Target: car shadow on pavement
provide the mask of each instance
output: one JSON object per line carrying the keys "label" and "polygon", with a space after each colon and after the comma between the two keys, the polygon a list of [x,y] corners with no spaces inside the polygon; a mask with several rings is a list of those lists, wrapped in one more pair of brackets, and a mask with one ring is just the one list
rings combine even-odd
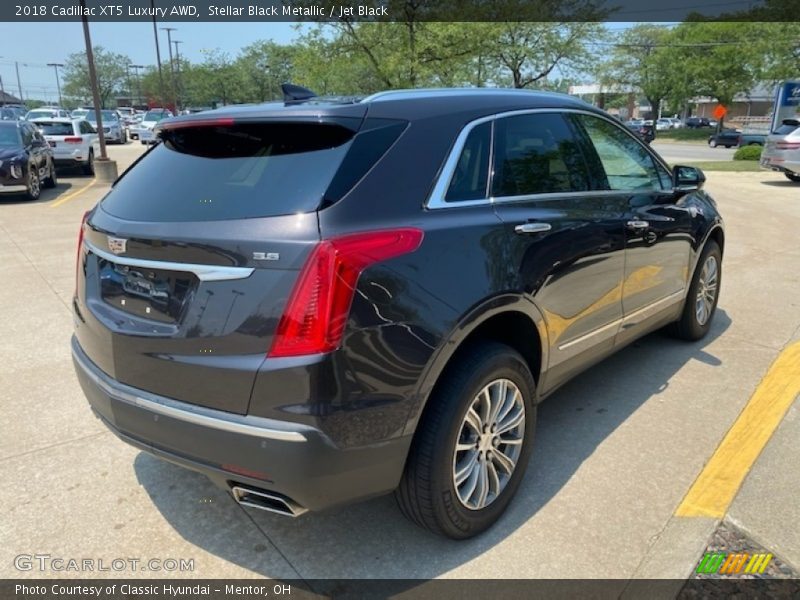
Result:
{"label": "car shadow on pavement", "polygon": [[[265,577],[282,578],[270,570],[264,551],[273,545],[315,592],[323,593],[332,583],[319,580],[373,578],[402,580],[393,583],[393,594],[421,584],[411,579],[429,579],[456,569],[503,543],[536,516],[570,480],[597,448],[644,404],[665,391],[676,372],[692,360],[718,368],[723,362],[704,349],[726,331],[732,322],[724,310],[719,309],[707,338],[697,343],[686,343],[656,332],[636,342],[583,373],[548,398],[540,407],[533,455],[522,485],[504,517],[491,529],[472,540],[458,542],[442,539],[424,531],[402,518],[391,495],[295,519],[241,507],[202,476],[140,452],[133,464],[139,481],[163,516],[184,539],[208,552]],[[557,518],[580,523],[591,502],[585,499]],[[494,577],[526,577],[525,573],[499,570]],[[515,542],[527,547],[530,528]],[[548,553],[547,548],[533,546],[525,552]],[[688,397],[686,419],[693,418]],[[231,529],[230,523],[236,521],[242,529]],[[197,572],[198,577],[215,576]]]}
{"label": "car shadow on pavement", "polygon": [[56,187],[51,189],[42,189],[40,196],[37,200],[28,200],[24,194],[16,194],[0,195],[0,206],[7,205],[30,204],[30,205],[45,204],[57,199],[61,195],[69,192],[75,186],[72,183],[59,181]]}
{"label": "car shadow on pavement", "polygon": [[787,179],[782,181],[780,180],[772,180],[762,181],[761,184],[775,187],[784,188],[798,187],[798,183]]}

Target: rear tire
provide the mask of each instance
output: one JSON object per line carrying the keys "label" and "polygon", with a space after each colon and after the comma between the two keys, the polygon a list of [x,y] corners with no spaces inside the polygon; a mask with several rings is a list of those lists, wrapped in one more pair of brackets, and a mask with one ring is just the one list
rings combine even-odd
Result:
{"label": "rear tire", "polygon": [[90,150],[88,158],[86,163],[82,166],[82,170],[83,174],[90,176],[94,176],[94,157],[93,150]]}
{"label": "rear tire", "polygon": [[708,143],[711,148],[715,148],[717,146],[717,142],[714,140],[710,140]]}
{"label": "rear tire", "polygon": [[44,187],[50,189],[57,187],[57,176],[55,167],[54,163],[50,162],[50,168],[48,177],[44,181]]}
{"label": "rear tire", "polygon": [[402,512],[413,522],[437,534],[454,539],[466,539],[483,532],[498,520],[512,499],[524,475],[532,448],[536,419],[535,382],[523,357],[508,346],[494,342],[486,342],[466,349],[439,382],[418,425],[403,475],[395,496]]}
{"label": "rear tire", "polygon": [[787,179],[788,179],[793,182],[800,183],[800,174],[788,173],[784,173]]}
{"label": "rear tire", "polygon": [[689,341],[695,341],[704,337],[709,331],[715,312],[719,296],[722,271],[722,257],[719,245],[713,240],[708,240],[699,259],[689,288],[680,319],[671,326],[671,333],[676,337]]}

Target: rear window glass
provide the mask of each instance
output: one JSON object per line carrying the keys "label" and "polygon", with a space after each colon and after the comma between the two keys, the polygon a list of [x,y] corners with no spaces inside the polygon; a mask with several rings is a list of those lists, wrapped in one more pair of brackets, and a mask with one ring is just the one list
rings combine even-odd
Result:
{"label": "rear window glass", "polygon": [[65,136],[70,136],[74,134],[72,123],[37,123],[36,125],[44,135]]}
{"label": "rear window glass", "polygon": [[800,125],[800,123],[791,121],[788,122],[784,121],[774,132],[775,134],[782,135],[787,135],[792,133],[797,130]]}
{"label": "rear window glass", "polygon": [[56,111],[50,110],[35,110],[30,112],[26,115],[27,120],[32,120],[38,118],[49,118],[58,116]]}
{"label": "rear window glass", "polygon": [[150,122],[155,121],[159,121],[167,117],[167,114],[161,111],[149,111],[143,116],[143,121],[147,121]]}
{"label": "rear window glass", "polygon": [[274,123],[178,129],[161,133],[164,139],[119,180],[101,204],[105,211],[122,219],[151,221],[204,221],[285,215],[316,210],[350,146],[353,132],[341,126],[312,123]]}

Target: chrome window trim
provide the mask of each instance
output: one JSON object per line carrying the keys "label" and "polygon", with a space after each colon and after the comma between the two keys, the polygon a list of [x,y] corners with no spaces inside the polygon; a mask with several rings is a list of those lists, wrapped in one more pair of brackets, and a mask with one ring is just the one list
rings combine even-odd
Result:
{"label": "chrome window trim", "polygon": [[[433,210],[451,208],[490,205],[501,203],[537,200],[546,200],[575,197],[600,197],[630,193],[667,193],[671,190],[593,190],[573,192],[560,192],[542,193],[518,196],[491,196],[481,199],[458,201],[454,200],[446,201],[445,197],[467,139],[474,128],[486,122],[493,122],[492,134],[494,134],[494,122],[500,119],[531,114],[555,113],[562,114],[566,113],[587,115],[605,120],[627,135],[643,148],[654,161],[671,173],[672,169],[656,154],[630,131],[616,122],[610,117],[593,111],[567,107],[548,107],[546,108],[522,109],[502,112],[478,118],[466,124],[460,132],[438,176],[435,184],[425,204],[425,208]],[[487,187],[490,185],[494,174],[491,170],[494,153],[494,135],[490,149],[489,175]]]}
{"label": "chrome window trim", "polygon": [[121,265],[151,269],[181,271],[194,273],[202,281],[220,281],[245,279],[253,273],[254,268],[248,267],[237,267],[161,261],[120,256],[102,250],[84,239],[83,244],[90,252],[110,262]]}

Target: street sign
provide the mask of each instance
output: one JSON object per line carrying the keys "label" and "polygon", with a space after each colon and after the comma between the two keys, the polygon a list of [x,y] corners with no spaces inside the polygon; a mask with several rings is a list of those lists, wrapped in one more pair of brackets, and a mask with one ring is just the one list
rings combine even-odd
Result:
{"label": "street sign", "polygon": [[720,120],[724,118],[727,113],[727,108],[720,104],[718,104],[714,109],[712,113],[715,119]]}

